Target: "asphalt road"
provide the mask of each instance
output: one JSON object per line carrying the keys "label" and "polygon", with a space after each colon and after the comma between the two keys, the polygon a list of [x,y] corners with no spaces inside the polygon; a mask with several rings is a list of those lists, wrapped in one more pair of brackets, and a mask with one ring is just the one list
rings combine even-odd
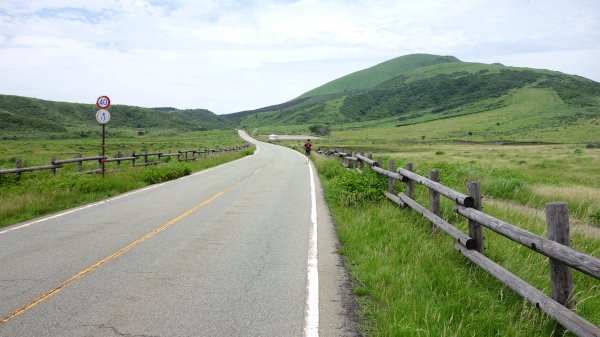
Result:
{"label": "asphalt road", "polygon": [[[354,303],[350,294],[348,279],[336,250],[337,241],[320,190],[318,179],[301,154],[275,145],[257,142],[257,152],[253,155],[203,172],[41,219],[0,230],[0,336],[325,336],[357,336]],[[318,238],[318,250],[312,245],[310,241]]]}

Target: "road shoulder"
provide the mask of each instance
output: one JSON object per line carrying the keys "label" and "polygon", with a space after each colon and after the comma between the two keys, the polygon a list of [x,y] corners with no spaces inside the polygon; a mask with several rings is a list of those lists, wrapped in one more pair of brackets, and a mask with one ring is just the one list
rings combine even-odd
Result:
{"label": "road shoulder", "polygon": [[343,258],[338,253],[339,243],[336,230],[327,205],[325,201],[321,183],[315,171],[315,178],[316,197],[317,207],[318,237],[319,287],[320,310],[319,331],[319,337],[357,337],[362,336],[358,328],[359,318],[358,314],[359,308],[352,292],[351,280],[346,270]]}

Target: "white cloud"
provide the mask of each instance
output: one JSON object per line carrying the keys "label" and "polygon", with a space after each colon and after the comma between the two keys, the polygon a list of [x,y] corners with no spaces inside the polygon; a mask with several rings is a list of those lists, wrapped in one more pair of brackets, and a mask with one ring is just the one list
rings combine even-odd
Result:
{"label": "white cloud", "polygon": [[39,1],[3,0],[0,8],[0,93],[60,100],[92,100],[99,94],[111,94],[115,103],[149,106],[204,107],[221,114],[280,103],[338,77],[404,54],[422,52],[455,56],[472,62],[500,62],[510,65],[557,69],[600,80],[600,71],[595,62],[600,56],[600,4],[592,0],[561,1],[477,0],[436,1],[432,0],[410,1],[383,0],[367,1],[309,0],[287,1],[148,0],[106,1],[47,0]]}

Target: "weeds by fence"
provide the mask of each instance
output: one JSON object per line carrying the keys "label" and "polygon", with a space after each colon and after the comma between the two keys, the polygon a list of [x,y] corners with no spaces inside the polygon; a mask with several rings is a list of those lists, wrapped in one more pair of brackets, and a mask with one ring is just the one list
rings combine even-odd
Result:
{"label": "weeds by fence", "polygon": [[[394,169],[394,160],[388,160],[388,170],[382,168],[382,158],[375,160],[367,156],[334,150],[326,153],[343,158],[345,167],[363,169],[365,164],[374,171],[388,178],[388,190],[383,192],[388,199],[403,207],[410,207],[429,220],[434,228],[438,228],[458,240],[454,248],[471,261],[530,302],[568,330],[579,336],[600,336],[600,329],[570,310],[574,303],[574,297],[572,268],[600,280],[600,260],[570,248],[568,211],[566,203],[547,203],[546,208],[546,215],[548,230],[548,239],[544,238],[481,212],[481,195],[478,182],[467,182],[467,194],[460,193],[439,183],[439,172],[433,170],[429,172],[429,179],[413,172],[414,167],[410,163],[404,168]],[[528,248],[549,258],[550,262],[550,278],[552,297],[535,288],[485,256],[483,228],[487,228]],[[455,202],[454,211],[468,220],[469,227],[468,235],[440,217],[440,195]],[[414,200],[415,182],[429,189],[429,210]],[[393,194],[397,180],[405,184],[405,193]]]}
{"label": "weeds by fence", "polygon": [[[78,158],[63,159],[58,160],[53,156],[50,161],[50,165],[42,166],[22,167],[22,160],[16,159],[14,169],[0,169],[0,174],[15,174],[17,179],[20,179],[21,173],[26,172],[49,170],[52,174],[56,174],[56,170],[64,167],[65,164],[76,163],[77,167],[77,174],[103,173],[103,163],[108,163],[115,162],[117,168],[124,162],[130,161],[132,167],[137,167],[162,164],[170,159],[170,157],[176,157],[178,161],[182,161],[197,160],[203,157],[224,153],[240,151],[250,146],[249,142],[239,146],[222,149],[203,149],[181,150],[171,153],[164,153],[160,151],[154,152],[144,152],[140,153],[132,152],[130,156],[124,156],[119,150],[112,159],[106,156],[82,157],[80,153]],[[97,162],[97,169],[83,171],[83,162]]]}

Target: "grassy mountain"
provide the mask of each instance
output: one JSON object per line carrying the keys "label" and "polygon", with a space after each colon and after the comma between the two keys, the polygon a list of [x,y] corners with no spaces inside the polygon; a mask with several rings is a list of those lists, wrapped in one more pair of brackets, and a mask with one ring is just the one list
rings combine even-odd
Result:
{"label": "grassy mountain", "polygon": [[306,97],[311,97],[335,94],[344,94],[373,88],[386,81],[394,78],[400,74],[416,69],[432,65],[453,62],[461,62],[453,56],[442,56],[423,54],[412,54],[389,60],[369,68],[355,72],[332,81],[307,92],[300,96],[301,98]]}
{"label": "grassy mountain", "polygon": [[[554,130],[559,126],[594,125],[600,117],[600,83],[583,78],[552,71],[504,66],[500,64],[486,64],[462,62],[452,57],[436,57],[432,55],[408,55],[344,77],[302,95],[305,100],[276,109],[266,109],[245,116],[239,125],[248,129],[258,129],[265,132],[307,131],[312,124],[328,125],[332,129],[357,129],[377,127],[398,127],[426,123],[443,119],[445,124],[458,123],[459,119],[452,119],[462,116],[461,123],[466,125],[484,115],[494,119],[485,121],[496,127],[488,133],[496,139],[503,139],[518,130],[522,132],[545,129]],[[366,79],[375,78],[381,74],[383,69],[392,69],[394,64],[398,65],[396,74],[368,87]],[[498,127],[509,114],[512,122]],[[352,87],[350,79],[356,79],[359,83]],[[346,83],[341,86],[331,86],[335,83]],[[456,137],[458,131],[446,136]],[[528,127],[519,127],[520,121]],[[507,125],[512,125],[513,130],[508,130]],[[547,133],[547,138],[552,138],[551,133]],[[468,135],[468,130],[461,134]],[[535,110],[535,116],[530,115]]]}
{"label": "grassy mountain", "polygon": [[[94,130],[98,129],[98,124],[95,119],[95,114],[98,109],[95,105],[74,103],[56,102],[17,96],[0,95],[0,131],[4,137],[25,136],[29,137],[42,136],[50,134],[59,137],[84,137]],[[108,125],[112,130],[141,129],[170,129],[186,131],[191,130],[201,130],[225,127],[229,125],[224,119],[207,110],[179,110],[172,108],[159,108],[155,109],[121,105],[112,105],[109,110],[111,114],[111,119]]]}
{"label": "grassy mountain", "polygon": [[[307,116],[296,117],[292,116],[282,116],[287,115],[291,112],[309,110],[315,113],[315,106],[322,107],[325,102],[355,92],[371,89],[384,82],[408,71],[431,65],[452,62],[460,62],[457,58],[450,56],[442,56],[423,54],[415,54],[399,57],[339,78],[307,92],[292,100],[287,102],[258,109],[245,111],[224,115],[223,117],[233,123],[239,123],[246,118],[264,112],[284,112],[274,117],[258,122],[262,124],[270,124],[274,122],[278,124],[303,124],[314,118]],[[281,123],[274,121],[282,118]]]}

